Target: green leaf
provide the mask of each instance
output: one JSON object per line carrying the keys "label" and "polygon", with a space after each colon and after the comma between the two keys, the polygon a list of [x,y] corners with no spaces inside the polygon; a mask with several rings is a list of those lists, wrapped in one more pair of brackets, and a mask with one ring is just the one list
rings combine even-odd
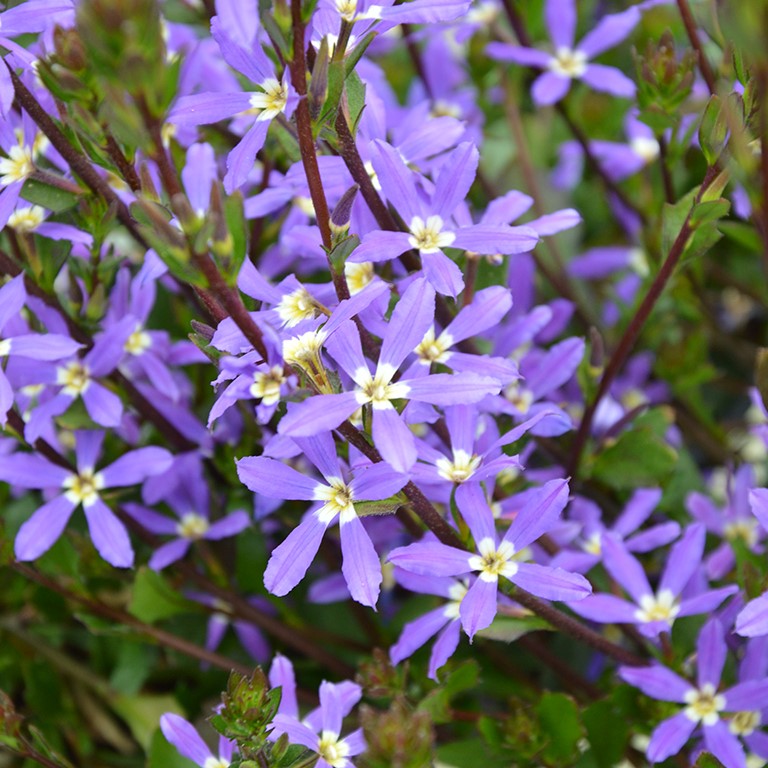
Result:
{"label": "green leaf", "polygon": [[665,259],[667,257],[675,241],[680,233],[691,210],[696,194],[696,190],[692,190],[674,204],[665,204],[663,209],[662,220],[662,254]]}
{"label": "green leaf", "polygon": [[697,228],[707,224],[710,224],[727,215],[730,209],[730,202],[722,197],[717,199],[705,202],[701,202],[694,205],[691,212],[690,223],[691,227]]}
{"label": "green leaf", "polygon": [[664,482],[674,470],[677,460],[677,454],[673,448],[666,443],[664,437],[648,426],[643,426],[639,418],[634,427],[623,434],[596,457],[592,473],[594,478],[616,489],[630,489],[658,485]]}
{"label": "green leaf", "polygon": [[356,134],[357,127],[365,105],[365,93],[366,89],[365,85],[356,73],[352,72],[347,78],[346,83],[346,91],[349,129],[353,136]]}
{"label": "green leaf", "polygon": [[702,117],[699,130],[699,142],[708,165],[712,166],[717,162],[724,148],[728,131],[728,127],[722,102],[717,95],[712,95],[707,104]]}
{"label": "green leaf", "polygon": [[186,758],[182,757],[176,748],[166,740],[159,728],[153,734],[149,747],[148,754],[147,768],[195,768],[196,764]]}
{"label": "green leaf", "polygon": [[148,750],[151,744],[161,716],[168,712],[184,715],[175,698],[167,694],[161,695],[136,695],[132,696],[116,695],[110,702],[113,710],[125,721],[134,737],[144,749]]}
{"label": "green leaf", "polygon": [[355,502],[355,510],[358,516],[384,515],[393,514],[406,502],[405,498],[399,495],[395,495],[386,499],[374,501],[367,501]]}
{"label": "green leaf", "polygon": [[612,702],[605,700],[600,700],[583,711],[582,718],[594,758],[598,768],[611,768],[621,762],[629,736],[629,726],[624,715],[615,708]]}
{"label": "green leaf", "polygon": [[507,616],[497,616],[489,627],[477,633],[480,637],[507,643],[511,643],[526,634],[533,631],[548,630],[553,627],[545,620],[535,616],[527,616],[518,618]]}
{"label": "green leaf", "polygon": [[722,768],[723,764],[711,754],[707,752],[702,752],[699,756],[695,764],[695,768]]}
{"label": "green leaf", "polygon": [[80,195],[59,188],[34,179],[27,179],[22,188],[21,197],[32,204],[41,206],[57,213],[67,210],[77,205]]}
{"label": "green leaf", "polygon": [[582,727],[580,722],[578,706],[572,698],[562,693],[547,693],[543,695],[538,704],[537,708],[542,734],[549,740],[543,752],[543,756],[548,763],[561,766],[571,764],[578,753],[578,743],[582,736]]}
{"label": "green leaf", "polygon": [[756,252],[762,247],[760,238],[753,226],[745,223],[733,221],[727,221],[719,224],[718,229],[730,240],[742,246],[748,250]]}
{"label": "green leaf", "polygon": [[171,588],[160,574],[146,567],[141,567],[137,573],[129,606],[129,612],[142,621],[150,623],[176,615],[189,612],[193,605]]}
{"label": "green leaf", "polygon": [[117,663],[110,677],[110,686],[116,691],[122,694],[131,695],[138,693],[157,660],[157,649],[138,642],[134,642],[126,638],[122,638],[120,642]]}
{"label": "green leaf", "polygon": [[437,753],[440,765],[450,768],[477,768],[481,766],[485,768],[510,768],[509,756],[502,756],[492,753],[484,742],[480,739],[468,739],[463,741],[457,741],[438,747]]}

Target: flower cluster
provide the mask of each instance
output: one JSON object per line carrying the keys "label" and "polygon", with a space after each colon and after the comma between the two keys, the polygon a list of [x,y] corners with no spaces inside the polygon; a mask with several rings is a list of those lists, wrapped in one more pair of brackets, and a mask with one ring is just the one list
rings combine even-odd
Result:
{"label": "flower cluster", "polygon": [[[0,470],[9,600],[0,629],[59,668],[83,713],[104,698],[157,766],[167,759],[153,729],[201,768],[412,765],[467,763],[455,744],[498,751],[489,764],[574,764],[613,765],[642,748],[651,763],[708,752],[729,768],[768,762],[768,571],[763,558],[768,526],[768,377],[764,277],[757,251],[768,252],[766,97],[768,61],[749,33],[754,18],[734,9],[733,29],[699,30],[687,2],[613,3],[606,14],[571,0],[425,0],[213,1],[29,0],[0,13]],[[212,722],[222,739],[213,750],[187,718],[208,705],[215,667],[234,670]],[[46,589],[94,618],[60,632],[45,624],[67,612],[39,596]],[[0,738],[25,759],[40,757],[41,743],[22,736],[0,717]],[[41,673],[0,654],[0,680],[19,689]],[[119,645],[115,623],[162,647],[144,656]],[[135,745],[106,717],[95,739],[128,754]],[[619,749],[597,737],[594,725],[605,715],[617,726]],[[282,651],[289,651],[318,694],[303,689]],[[583,717],[568,697],[544,690],[558,685],[590,704]],[[522,661],[495,644],[520,640]],[[67,657],[90,653],[96,672]],[[634,72],[622,42],[636,43]],[[743,373],[756,357],[755,388]],[[269,677],[249,665],[270,660]],[[660,24],[677,29],[657,41]]]}

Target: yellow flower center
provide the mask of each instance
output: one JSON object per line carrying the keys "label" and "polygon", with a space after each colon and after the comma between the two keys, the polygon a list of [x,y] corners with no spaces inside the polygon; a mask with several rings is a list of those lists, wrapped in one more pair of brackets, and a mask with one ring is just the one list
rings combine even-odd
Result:
{"label": "yellow flower center", "polygon": [[271,405],[279,401],[280,395],[280,388],[285,379],[281,366],[274,366],[267,372],[258,372],[254,374],[254,382],[250,388],[250,392],[253,397],[262,399],[263,405]]}
{"label": "yellow flower center", "polygon": [[44,221],[45,215],[45,210],[39,206],[17,208],[10,216],[7,223],[11,227],[17,231],[27,233],[32,232]]}
{"label": "yellow flower center", "polygon": [[456,483],[462,483],[469,479],[474,473],[481,462],[481,457],[474,455],[470,455],[465,451],[460,449],[453,451],[453,461],[446,458],[441,458],[436,461],[439,476]]}
{"label": "yellow flower center", "polygon": [[318,746],[318,752],[321,758],[327,762],[333,768],[345,768],[349,763],[347,757],[349,754],[349,747],[344,740],[339,741],[338,735],[330,731],[323,731]]}
{"label": "yellow flower center", "polygon": [[133,333],[128,338],[124,346],[125,351],[130,354],[138,357],[151,347],[152,341],[150,336],[147,332],[143,331],[140,324]]}
{"label": "yellow flower center", "polygon": [[758,711],[741,711],[732,716],[729,722],[729,730],[734,734],[740,736],[747,736],[754,732],[761,722],[761,713]]}
{"label": "yellow flower center", "polygon": [[340,517],[340,524],[344,524],[357,515],[353,503],[354,496],[351,488],[339,478],[329,478],[329,486],[321,485],[317,486],[314,493],[314,498],[325,502],[316,514],[321,521],[327,524],[331,522],[338,513]]}
{"label": "yellow flower center", "polygon": [[278,80],[270,78],[259,84],[264,93],[257,93],[252,95],[250,99],[251,108],[259,111],[257,120],[270,120],[276,117],[283,112],[287,104],[288,94],[287,88]]}
{"label": "yellow flower center", "polygon": [[443,231],[444,222],[440,216],[435,215],[427,217],[426,223],[420,216],[413,217],[409,227],[411,234],[408,240],[410,245],[423,253],[435,253],[452,244],[455,239],[455,233]]}
{"label": "yellow flower center", "polygon": [[207,518],[197,513],[191,512],[184,514],[177,525],[177,532],[179,536],[186,539],[195,540],[202,538],[208,530],[210,526],[209,522]]}
{"label": "yellow flower center", "polygon": [[686,717],[695,722],[701,722],[706,726],[714,725],[719,719],[719,712],[725,708],[726,701],[724,696],[717,694],[716,689],[710,682],[697,689],[692,689],[686,692],[684,699],[688,705],[684,710]]}
{"label": "yellow flower center", "polygon": [[98,498],[98,490],[104,487],[104,481],[102,473],[94,473],[93,469],[88,468],[80,471],[79,474],[72,473],[65,480],[63,486],[66,490],[64,496],[75,504],[81,503],[85,506],[91,506]]}
{"label": "yellow flower center", "polygon": [[450,356],[449,349],[454,345],[454,339],[450,334],[443,332],[436,340],[434,328],[430,328],[425,335],[423,339],[416,348],[415,352],[419,357],[421,363],[427,365],[432,363],[445,362]]}
{"label": "yellow flower center", "polygon": [[500,575],[510,578],[517,573],[518,567],[512,560],[515,554],[514,546],[509,542],[503,541],[497,548],[492,538],[483,538],[478,545],[479,555],[470,556],[468,563],[471,570],[479,572],[479,578],[485,581],[492,582],[497,581]]}
{"label": "yellow flower center", "polygon": [[578,50],[574,50],[564,47],[560,47],[556,52],[555,56],[549,61],[549,70],[561,76],[572,78],[577,78],[582,76],[586,70],[587,62],[587,55]]}
{"label": "yellow flower center", "polygon": [[8,157],[0,159],[0,185],[6,186],[12,183],[24,180],[34,172],[34,167],[32,153],[27,147],[19,145],[11,147],[8,153]]}
{"label": "yellow flower center", "polygon": [[57,383],[63,386],[62,392],[68,395],[75,396],[83,394],[88,388],[91,382],[88,366],[76,361],[57,368]]}
{"label": "yellow flower center", "polygon": [[635,612],[635,616],[639,621],[648,623],[658,621],[665,621],[671,624],[679,613],[680,606],[672,592],[665,589],[654,595],[650,594],[642,596],[639,602],[640,606]]}

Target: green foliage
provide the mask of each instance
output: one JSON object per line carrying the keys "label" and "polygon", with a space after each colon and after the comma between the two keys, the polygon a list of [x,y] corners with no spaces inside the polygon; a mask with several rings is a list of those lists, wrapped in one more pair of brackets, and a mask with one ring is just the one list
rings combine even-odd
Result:
{"label": "green foliage", "polygon": [[671,422],[668,410],[657,408],[637,418],[631,428],[621,434],[615,441],[611,441],[595,458],[592,468],[592,477],[615,489],[630,489],[660,485],[664,484],[675,468],[678,456],[676,452],[665,439],[665,433]]}

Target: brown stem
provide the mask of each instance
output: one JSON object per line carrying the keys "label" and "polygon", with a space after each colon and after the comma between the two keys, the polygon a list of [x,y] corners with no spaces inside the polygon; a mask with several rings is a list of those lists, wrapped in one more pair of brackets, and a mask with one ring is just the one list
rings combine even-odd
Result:
{"label": "brown stem", "polygon": [[104,131],[106,146],[106,150],[108,154],[117,167],[122,177],[133,192],[141,192],[141,183],[134,167],[128,160],[117,142],[111,133],[106,128],[102,127]]}
{"label": "brown stem", "polygon": [[50,142],[68,163],[73,173],[80,177],[91,190],[115,208],[117,217],[139,244],[146,248],[150,247],[139,231],[137,223],[126,206],[117,196],[106,181],[98,174],[85,157],[74,148],[46,111],[20,79],[8,62],[4,61],[11,78],[19,104],[30,116]]}
{"label": "brown stem", "polygon": [[11,566],[16,572],[48,589],[81,606],[92,614],[131,628],[147,637],[156,641],[162,646],[228,671],[235,670],[249,676],[253,671],[251,667],[199,646],[186,639],[164,630],[143,622],[132,615],[117,608],[98,602],[69,590],[58,581],[50,578],[33,568],[17,561]]}
{"label": "brown stem", "polygon": [[621,663],[630,666],[646,666],[648,661],[611,642],[596,632],[566,614],[561,612],[548,603],[522,590],[516,588],[512,595],[514,600],[546,620],[555,627]]}
{"label": "brown stem", "polygon": [[717,90],[716,77],[704,52],[698,33],[695,20],[688,4],[687,0],[677,0],[677,5],[690,42],[696,54],[699,69],[704,79],[710,94],[715,95]]}
{"label": "brown stem", "polygon": [[[665,260],[622,337],[604,372],[596,395],[585,411],[573,443],[568,473],[573,478],[577,473],[584,447],[588,438],[594,416],[597,408],[630,354],[643,327],[684,252],[687,243],[692,231],[689,212]],[[717,176],[719,171],[716,167],[709,167],[693,206],[700,201],[703,194]]]}
{"label": "brown stem", "polygon": [[658,136],[659,150],[659,162],[665,194],[665,199],[667,203],[673,204],[676,200],[672,178],[668,161],[668,148],[666,140],[663,136]]}

